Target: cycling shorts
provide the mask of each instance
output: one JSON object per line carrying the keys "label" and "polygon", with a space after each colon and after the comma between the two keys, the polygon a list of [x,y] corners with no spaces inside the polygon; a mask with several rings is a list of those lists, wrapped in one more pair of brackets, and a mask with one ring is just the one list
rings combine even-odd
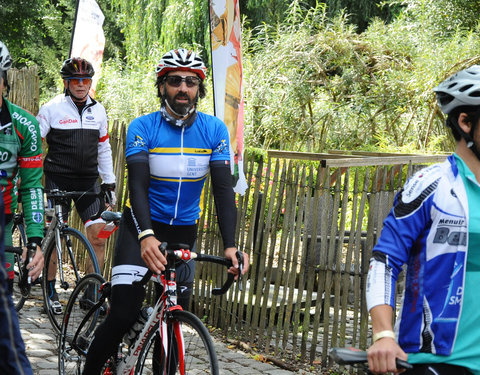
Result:
{"label": "cycling shorts", "polygon": [[[47,192],[52,189],[57,189],[67,191],[85,191],[98,193],[100,190],[98,179],[73,179],[65,176],[46,174],[45,177],[45,191]],[[96,223],[103,223],[104,221],[100,218],[93,221],[90,218],[98,212],[100,207],[100,200],[94,195],[86,195],[77,199],[73,199],[69,198],[68,204],[62,205],[63,217],[64,221],[68,220],[69,213],[71,205],[71,201],[73,200],[78,214],[86,227]],[[53,203],[49,201],[47,207],[51,208]]]}
{"label": "cycling shorts", "polygon": [[[123,213],[119,229],[115,248],[111,280],[112,286],[123,284],[131,284],[133,281],[140,280],[146,272],[147,268],[141,257],[140,246],[138,239],[138,232],[134,223],[130,207],[125,207]],[[152,221],[152,225],[156,238],[161,242],[189,244],[190,249],[194,250],[195,243],[197,232],[197,225],[170,225],[163,223]],[[192,286],[194,277],[194,261],[186,262],[179,261],[176,269],[177,279],[177,288],[181,294]]]}

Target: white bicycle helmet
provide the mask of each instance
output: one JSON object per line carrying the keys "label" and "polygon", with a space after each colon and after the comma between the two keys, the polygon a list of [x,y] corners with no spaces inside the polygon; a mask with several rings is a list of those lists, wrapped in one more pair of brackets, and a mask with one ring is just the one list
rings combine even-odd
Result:
{"label": "white bicycle helmet", "polygon": [[190,50],[179,48],[170,51],[163,55],[155,70],[157,77],[161,77],[170,71],[178,70],[187,71],[192,71],[195,73],[203,80],[205,79],[206,67],[201,57],[194,52]]}
{"label": "white bicycle helmet", "polygon": [[7,71],[11,68],[12,64],[12,59],[7,48],[4,43],[0,41],[0,72],[5,72]]}
{"label": "white bicycle helmet", "polygon": [[434,90],[436,92],[438,105],[445,114],[449,114],[454,108],[461,106],[480,106],[480,65],[474,65],[470,67],[454,74],[438,85]]}

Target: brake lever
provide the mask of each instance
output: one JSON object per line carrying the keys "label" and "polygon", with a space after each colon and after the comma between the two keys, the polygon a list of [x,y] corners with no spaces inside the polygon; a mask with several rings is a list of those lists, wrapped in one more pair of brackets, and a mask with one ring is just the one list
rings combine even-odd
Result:
{"label": "brake lever", "polygon": [[27,265],[30,264],[33,258],[37,245],[36,243],[28,243],[27,246],[27,254],[26,259],[23,265],[22,264],[23,272],[22,277],[19,281],[19,285],[20,291],[23,297],[28,297],[30,293],[32,280],[31,281],[31,276],[28,275],[29,269],[28,271]]}
{"label": "brake lever", "polygon": [[239,291],[243,291],[242,278],[244,266],[244,260],[243,253],[239,250],[237,250],[236,255],[238,262],[239,269],[239,273],[237,281],[237,283]]}

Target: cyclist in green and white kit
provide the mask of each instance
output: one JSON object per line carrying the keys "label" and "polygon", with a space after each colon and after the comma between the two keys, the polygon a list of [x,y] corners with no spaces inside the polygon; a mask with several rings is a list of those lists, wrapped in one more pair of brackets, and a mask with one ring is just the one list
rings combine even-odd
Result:
{"label": "cyclist in green and white kit", "polygon": [[[29,112],[13,104],[3,97],[3,93],[6,89],[8,95],[9,87],[7,79],[7,72],[13,63],[6,46],[0,40],[0,94],[0,144],[0,184],[5,206],[5,245],[12,245],[12,219],[17,207],[17,188],[22,197],[28,243],[37,243],[37,250],[31,262],[28,266],[30,275],[33,280],[37,279],[42,270],[44,262],[40,244],[43,237],[43,216],[44,212],[42,179],[42,154],[40,130],[36,118]],[[14,275],[13,266],[13,254],[6,253],[6,266],[9,277],[9,291],[12,292]]]}

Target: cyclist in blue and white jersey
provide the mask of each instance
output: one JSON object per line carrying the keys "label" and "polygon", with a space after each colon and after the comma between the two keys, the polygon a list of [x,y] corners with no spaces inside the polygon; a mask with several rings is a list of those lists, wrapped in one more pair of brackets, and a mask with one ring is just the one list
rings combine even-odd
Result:
{"label": "cyclist in blue and white jersey", "polygon": [[[88,352],[84,374],[98,374],[106,360],[115,352],[121,339],[137,319],[145,294],[143,287],[131,285],[133,281],[140,280],[148,268],[158,273],[165,269],[166,260],[159,250],[160,242],[185,243],[194,249],[197,232],[197,223],[201,209],[201,194],[206,177],[210,173],[219,226],[222,237],[225,257],[231,259],[234,266],[228,272],[238,274],[237,249],[235,243],[236,209],[229,163],[229,135],[226,125],[217,118],[197,111],[197,100],[205,96],[204,83],[206,68],[201,58],[194,52],[183,49],[176,49],[165,54],[156,67],[158,96],[162,99],[160,111],[137,118],[129,125],[126,144],[126,151],[130,200],[124,210],[116,244],[112,274],[112,292],[110,313],[97,331]],[[183,308],[187,308],[192,289],[194,273],[192,261],[177,268],[177,290],[178,302]],[[248,255],[244,253],[244,274],[248,268]]]}
{"label": "cyclist in blue and white jersey", "polygon": [[[368,350],[369,367],[373,373],[398,372],[395,365],[395,358],[406,359],[415,367],[402,374],[434,374],[443,375],[480,374],[480,300],[476,289],[480,284],[480,184],[480,66],[474,65],[451,76],[435,88],[439,107],[447,116],[446,124],[451,130],[456,141],[456,150],[445,162],[433,165],[418,172],[406,183],[395,199],[393,207],[385,222],[379,241],[373,250],[367,282],[367,303],[372,320],[373,343]],[[395,304],[395,284],[403,264],[407,265],[406,282],[402,307],[395,323],[395,331],[391,328]]]}

